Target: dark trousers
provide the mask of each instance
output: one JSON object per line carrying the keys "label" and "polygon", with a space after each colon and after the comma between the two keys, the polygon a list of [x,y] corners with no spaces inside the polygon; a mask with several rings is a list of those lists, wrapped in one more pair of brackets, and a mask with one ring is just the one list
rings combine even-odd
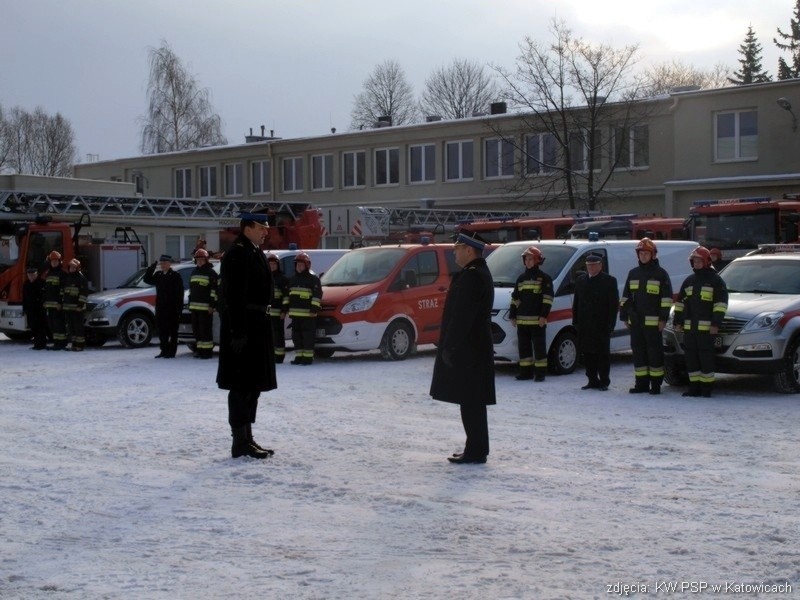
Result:
{"label": "dark trousers", "polygon": [[296,317],[292,319],[292,339],[296,355],[302,357],[313,359],[314,349],[316,322],[316,317]]}
{"label": "dark trousers", "polygon": [[598,353],[588,352],[584,349],[583,356],[585,371],[589,383],[595,383],[607,388],[610,383],[610,354],[607,352]]}
{"label": "dark trousers", "polygon": [[26,312],[27,324],[32,333],[34,345],[35,348],[42,348],[46,346],[48,330],[46,312],[42,309],[38,310],[34,310],[27,313]]}
{"label": "dark trousers", "polygon": [[487,416],[487,406],[484,404],[460,404],[462,422],[466,435],[466,442],[464,450],[464,456],[472,458],[485,458],[489,453],[489,438]]}
{"label": "dark trousers", "polygon": [[704,383],[710,386],[715,381],[715,360],[714,337],[708,333],[690,333],[688,332],[684,334],[684,343],[686,368],[689,376],[690,386]]}
{"label": "dark trousers", "polygon": [[230,390],[228,396],[229,425],[233,428],[241,427],[255,423],[258,404],[258,400],[260,396],[260,392],[256,391],[250,391]]}
{"label": "dark trousers", "polygon": [[277,316],[271,316],[270,319],[272,330],[275,358],[282,362],[285,355],[285,339],[284,320]]}
{"label": "dark trousers", "polygon": [[47,311],[47,321],[55,346],[65,347],[67,343],[66,328],[63,311],[55,308],[49,308]]}
{"label": "dark trousers", "polygon": [[174,357],[177,351],[179,319],[173,315],[162,315],[156,314],[159,332],[160,348],[162,354],[166,357]]}
{"label": "dark trousers", "polygon": [[65,310],[64,313],[68,335],[69,340],[74,348],[83,348],[85,344],[84,314],[82,310]]}
{"label": "dark trousers", "polygon": [[546,327],[541,327],[537,325],[519,325],[517,328],[520,371],[524,374],[534,372],[541,377],[546,374],[547,368],[546,335]]}
{"label": "dark trousers", "polygon": [[193,333],[195,340],[198,355],[203,356],[212,356],[214,346],[212,329],[213,315],[206,310],[192,310],[191,314]]}
{"label": "dark trousers", "polygon": [[659,386],[663,383],[664,367],[664,358],[662,334],[657,327],[633,326],[630,330],[632,351],[636,384],[637,388],[647,389],[651,382]]}

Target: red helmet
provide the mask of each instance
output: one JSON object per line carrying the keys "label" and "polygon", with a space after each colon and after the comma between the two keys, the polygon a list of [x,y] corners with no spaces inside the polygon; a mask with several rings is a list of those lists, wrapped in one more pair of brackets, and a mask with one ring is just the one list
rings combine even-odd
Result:
{"label": "red helmet", "polygon": [[81,264],[79,260],[77,259],[71,259],[73,260],[69,261],[68,266],[75,267],[78,272],[81,268]]}
{"label": "red helmet", "polygon": [[711,248],[709,251],[712,261],[719,260],[721,260],[722,256],[722,251],[718,248]]}
{"label": "red helmet", "polygon": [[637,254],[641,251],[650,251],[654,258],[657,253],[657,249],[655,244],[649,237],[643,237],[637,245],[635,250]]}
{"label": "red helmet", "polygon": [[701,258],[703,261],[703,267],[706,268],[711,265],[711,256],[710,251],[706,248],[702,246],[699,246],[693,250],[694,251],[690,254],[689,261],[691,265],[693,258]]}
{"label": "red helmet", "polygon": [[198,248],[194,253],[194,257],[195,259],[199,258],[203,258],[208,259],[209,255],[208,251],[202,248]]}
{"label": "red helmet", "polygon": [[266,255],[267,262],[274,262],[280,264],[280,260],[278,256],[271,252]]}
{"label": "red helmet", "polygon": [[295,263],[301,262],[305,264],[307,269],[310,269],[311,265],[311,260],[308,254],[304,252],[301,252],[295,256]]}
{"label": "red helmet", "polygon": [[542,252],[538,248],[534,246],[530,246],[522,253],[523,261],[526,256],[534,256],[534,265],[540,265],[544,262],[544,258]]}
{"label": "red helmet", "polygon": [[48,260],[53,261],[51,260],[56,260],[60,261],[62,259],[62,255],[58,252],[54,250],[48,254]]}

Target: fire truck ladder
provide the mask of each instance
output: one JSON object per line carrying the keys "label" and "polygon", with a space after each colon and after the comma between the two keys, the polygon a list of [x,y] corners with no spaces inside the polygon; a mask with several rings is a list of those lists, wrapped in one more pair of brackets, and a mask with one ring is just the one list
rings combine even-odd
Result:
{"label": "fire truck ladder", "polygon": [[452,232],[456,225],[479,220],[504,220],[532,216],[531,211],[513,211],[482,209],[433,209],[371,207],[359,206],[361,225],[361,233],[363,237],[385,237],[394,231],[419,230]]}
{"label": "fire truck ladder", "polygon": [[300,203],[279,203],[256,200],[179,199],[173,198],[143,197],[97,196],[78,194],[43,193],[0,190],[0,214],[43,215],[73,217],[88,213],[94,222],[104,223],[153,224],[195,227],[205,225],[237,225],[239,212],[267,211],[288,215],[295,219],[311,205]]}

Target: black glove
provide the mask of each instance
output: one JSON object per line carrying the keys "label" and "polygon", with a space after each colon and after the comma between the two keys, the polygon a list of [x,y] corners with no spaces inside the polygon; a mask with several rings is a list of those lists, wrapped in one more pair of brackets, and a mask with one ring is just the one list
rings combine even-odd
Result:
{"label": "black glove", "polygon": [[239,335],[233,337],[231,341],[231,348],[235,353],[239,353],[243,351],[247,343],[247,339],[246,335]]}

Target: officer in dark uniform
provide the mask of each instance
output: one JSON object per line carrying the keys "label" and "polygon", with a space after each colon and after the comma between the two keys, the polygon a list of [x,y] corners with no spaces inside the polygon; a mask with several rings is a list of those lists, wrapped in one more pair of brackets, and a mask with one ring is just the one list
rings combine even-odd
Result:
{"label": "officer in dark uniform", "polygon": [[[155,358],[174,358],[177,351],[177,338],[180,316],[183,308],[184,286],[180,274],[171,269],[172,258],[168,255],[162,255],[157,262],[153,263],[147,270],[143,278],[143,282],[156,286],[156,318],[160,342],[160,352]],[[160,266],[160,271],[156,272],[156,266]]]}
{"label": "officer in dark uniform", "polygon": [[23,284],[22,297],[22,304],[23,314],[26,316],[27,324],[32,333],[34,343],[33,349],[38,350],[45,349],[47,340],[47,319],[45,310],[43,305],[44,299],[44,280],[39,277],[38,269],[32,267],[27,269],[27,281]]}
{"label": "officer in dark uniform", "polygon": [[573,312],[573,321],[578,333],[578,344],[583,357],[586,375],[589,382],[580,389],[597,389],[605,392],[610,384],[610,339],[614,329],[617,316],[619,296],[617,280],[603,271],[602,255],[591,253],[585,259],[587,274],[579,277],[576,282],[572,308]]}
{"label": "officer in dark uniform", "polygon": [[538,382],[544,381],[547,369],[546,334],[546,323],[553,301],[553,287],[551,277],[540,269],[540,265],[545,261],[540,249],[530,245],[522,254],[525,270],[518,278],[511,296],[510,317],[512,325],[517,328],[520,373],[516,376],[517,381],[533,379]]}
{"label": "officer in dark uniform", "polygon": [[273,454],[271,449],[262,447],[253,439],[252,426],[255,422],[260,394],[277,388],[272,335],[269,312],[269,306],[273,296],[271,273],[261,247],[267,234],[268,228],[266,214],[243,213],[241,217],[240,234],[223,256],[221,268],[219,309],[221,320],[219,359],[217,382],[220,389],[228,390],[228,419],[233,438],[231,453],[233,458],[244,456],[263,459]]}
{"label": "officer in dark uniform", "polygon": [[664,359],[662,335],[672,303],[672,287],[670,278],[666,271],[658,264],[656,244],[648,238],[643,238],[636,247],[638,265],[629,272],[622,293],[620,304],[620,319],[630,330],[635,379],[635,386],[629,389],[630,393],[649,393],[655,395],[659,394],[664,376]]}
{"label": "officer in dark uniform", "polygon": [[209,261],[209,254],[205,249],[199,248],[194,253],[196,267],[190,276],[189,307],[196,347],[196,358],[207,359],[212,358],[214,345],[213,336],[213,314],[217,304],[218,275]]}
{"label": "officer in dark uniform", "polygon": [[689,258],[693,271],[682,284],[675,303],[674,320],[674,327],[677,332],[683,331],[686,367],[689,375],[689,389],[682,395],[694,397],[699,396],[710,397],[715,379],[715,358],[714,339],[718,332],[727,310],[728,292],[724,282],[711,265],[711,256],[709,250],[699,245],[691,254]]}

